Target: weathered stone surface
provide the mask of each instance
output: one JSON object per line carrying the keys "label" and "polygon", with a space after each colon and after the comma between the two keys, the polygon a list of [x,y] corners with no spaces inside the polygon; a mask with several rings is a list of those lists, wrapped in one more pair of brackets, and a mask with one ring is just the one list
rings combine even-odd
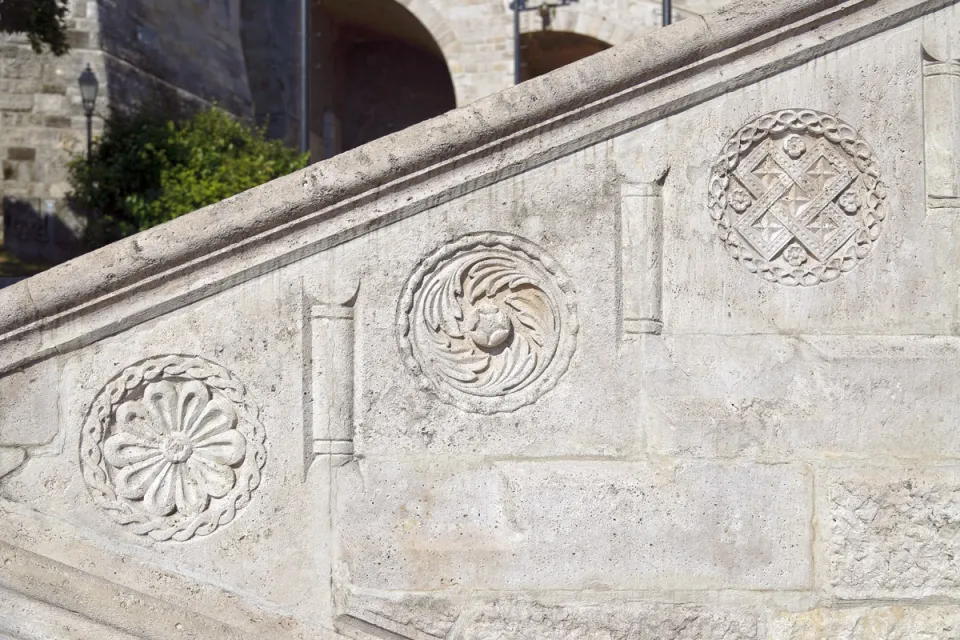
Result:
{"label": "weathered stone surface", "polygon": [[825,533],[829,565],[830,585],[835,592],[845,597],[909,598],[960,593],[960,480],[960,472],[953,466],[935,470],[886,468],[839,472],[830,475],[825,487],[829,512]]}
{"label": "weathered stone surface", "polygon": [[0,479],[20,467],[26,457],[26,452],[24,448],[20,448],[0,447]]}
{"label": "weathered stone surface", "polygon": [[338,518],[346,545],[345,563],[355,585],[380,589],[429,590],[462,587],[481,589],[665,589],[692,588],[797,589],[811,586],[811,482],[803,467],[754,465],[718,466],[692,463],[664,469],[645,463],[571,462],[500,462],[483,465],[422,460],[409,462],[366,460],[340,482]]}
{"label": "weathered stone surface", "polygon": [[410,594],[399,592],[369,591],[352,588],[338,595],[338,609],[346,615],[401,635],[412,636],[420,634],[436,638],[446,638],[463,611],[464,603],[461,598],[452,598],[434,594]]}
{"label": "weathered stone surface", "polygon": [[861,640],[957,640],[960,636],[960,611],[954,606],[913,607],[909,606],[885,606],[876,608],[818,609],[797,613],[779,612],[771,619],[770,640],[821,640],[826,639]]}
{"label": "weathered stone surface", "polygon": [[24,370],[10,373],[0,377],[0,446],[32,446],[46,444],[56,436],[60,429],[59,400],[58,394],[49,388],[50,381],[57,378],[59,374],[59,362],[55,359],[48,359]]}
{"label": "weathered stone surface", "polygon": [[637,640],[753,640],[760,638],[756,614],[748,611],[731,611],[720,608],[635,602],[595,605],[568,605],[546,604],[534,601],[504,598],[465,613],[448,638],[452,640],[478,640],[492,638],[507,640],[562,640],[573,638],[588,640],[626,639]]}
{"label": "weathered stone surface", "polygon": [[120,631],[107,625],[98,623],[90,619],[64,608],[60,608],[22,595],[15,592],[0,588],[0,638],[15,640],[26,638],[33,640],[84,640],[88,638],[96,638],[104,640],[136,640],[137,636]]}
{"label": "weathered stone surface", "polygon": [[[882,336],[765,336],[672,336],[647,340],[635,356],[644,363],[649,412],[647,420],[650,448],[658,454],[724,458],[749,457],[783,460],[829,454],[846,454],[917,457],[929,460],[960,457],[960,424],[956,410],[960,379],[942,374],[960,364],[960,343],[954,337]],[[863,398],[863,402],[851,402],[850,398]]]}

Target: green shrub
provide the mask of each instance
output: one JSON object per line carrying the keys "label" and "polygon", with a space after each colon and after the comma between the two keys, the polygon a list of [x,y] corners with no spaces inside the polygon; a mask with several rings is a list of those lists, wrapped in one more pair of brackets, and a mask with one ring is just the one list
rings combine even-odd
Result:
{"label": "green shrub", "polygon": [[70,163],[71,198],[77,210],[86,215],[88,222],[85,233],[86,245],[96,247],[180,216],[301,168],[307,164],[307,157],[274,140],[266,140],[264,130],[238,121],[220,109],[209,108],[194,115],[174,121],[149,110],[131,114],[114,113],[107,119],[103,135],[96,142],[89,163],[81,156]]}
{"label": "green shrub", "polygon": [[35,52],[42,53],[47,46],[57,57],[68,52],[66,15],[68,10],[67,0],[0,0],[0,33],[25,34]]}

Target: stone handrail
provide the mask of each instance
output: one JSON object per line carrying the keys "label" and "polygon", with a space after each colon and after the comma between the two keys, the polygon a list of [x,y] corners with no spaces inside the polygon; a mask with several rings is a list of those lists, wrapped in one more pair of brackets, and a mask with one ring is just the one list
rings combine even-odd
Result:
{"label": "stone handrail", "polygon": [[[691,18],[476,102],[362,146],[75,259],[0,291],[0,338],[31,323],[77,307],[143,279],[158,274],[314,212],[365,193],[541,123],[559,115],[603,99],[805,17],[840,4],[835,0],[744,0],[705,16]],[[870,0],[853,0],[852,5],[866,4]]]}

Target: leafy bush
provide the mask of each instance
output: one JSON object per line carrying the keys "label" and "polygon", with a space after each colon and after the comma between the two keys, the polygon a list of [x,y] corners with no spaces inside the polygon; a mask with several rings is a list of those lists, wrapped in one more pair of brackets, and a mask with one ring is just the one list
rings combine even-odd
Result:
{"label": "leafy bush", "polygon": [[62,55],[68,51],[66,27],[67,0],[0,0],[0,33],[26,34],[34,51],[40,54],[47,45],[55,55]]}
{"label": "leafy bush", "polygon": [[71,198],[76,208],[88,218],[84,241],[93,248],[169,220],[304,167],[308,158],[274,140],[266,140],[264,130],[238,121],[220,109],[209,108],[192,116],[173,120],[149,110],[131,114],[113,113],[107,120],[103,135],[95,145],[89,162],[81,156],[70,162]]}

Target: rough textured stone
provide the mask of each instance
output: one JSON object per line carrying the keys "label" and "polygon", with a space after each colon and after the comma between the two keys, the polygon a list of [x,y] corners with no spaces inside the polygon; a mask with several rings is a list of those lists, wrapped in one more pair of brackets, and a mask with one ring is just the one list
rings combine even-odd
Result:
{"label": "rough textured stone", "polygon": [[797,613],[777,613],[771,621],[770,640],[822,640],[826,638],[844,640],[957,640],[960,636],[960,611],[951,606],[912,607],[908,606],[886,606],[877,608],[819,609]]}
{"label": "rough textured stone", "polygon": [[573,638],[588,640],[614,640],[618,639],[645,640],[755,640],[759,637],[757,616],[746,612],[734,612],[706,607],[631,602],[599,605],[553,605],[532,601],[512,599],[502,599],[465,614],[449,637],[452,640],[478,640],[492,638],[507,640],[562,640]]}
{"label": "rough textured stone", "polygon": [[827,541],[829,557],[831,586],[840,594],[852,597],[915,597],[960,593],[960,479],[957,468],[945,468],[940,472],[893,468],[835,475],[827,487],[830,515]]}

